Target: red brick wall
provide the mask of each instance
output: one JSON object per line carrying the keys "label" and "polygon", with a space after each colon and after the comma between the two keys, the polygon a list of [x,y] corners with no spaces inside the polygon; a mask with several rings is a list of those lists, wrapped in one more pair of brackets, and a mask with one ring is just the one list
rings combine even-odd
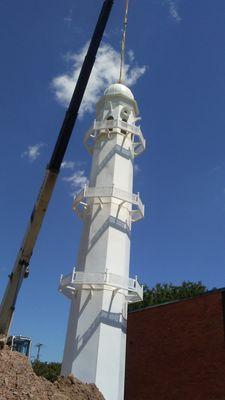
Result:
{"label": "red brick wall", "polygon": [[128,314],[128,319],[125,400],[225,400],[225,350],[223,316],[222,297],[222,292],[218,291],[191,299],[150,308]]}

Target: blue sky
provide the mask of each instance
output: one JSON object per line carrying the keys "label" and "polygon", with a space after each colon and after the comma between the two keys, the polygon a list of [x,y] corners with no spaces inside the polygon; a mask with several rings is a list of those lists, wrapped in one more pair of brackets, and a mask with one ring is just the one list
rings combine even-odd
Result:
{"label": "blue sky", "polygon": [[[135,179],[135,191],[139,191],[146,206],[145,220],[133,225],[131,264],[131,275],[137,274],[142,282],[151,286],[158,282],[170,282],[178,284],[184,280],[202,280],[208,288],[224,286],[225,243],[225,117],[224,108],[225,76],[224,25],[225,5],[224,0],[194,0],[131,0],[127,42],[127,78],[138,102],[142,119],[141,126],[147,141],[147,150],[137,160]],[[90,38],[102,1],[39,1],[21,0],[20,2],[0,1],[0,37],[1,53],[0,74],[1,78],[0,105],[1,218],[0,296],[2,295],[40,185],[65,113],[65,106],[75,79],[84,47]],[[82,224],[72,210],[72,195],[85,181],[89,173],[90,158],[82,146],[83,136],[93,120],[93,102],[116,75],[124,2],[117,0],[108,24],[101,53],[102,61],[96,70],[71,141],[65,159],[67,163],[62,170],[31,261],[30,278],[24,282],[19,298],[11,332],[32,337],[34,345],[39,342],[44,344],[41,354],[42,360],[61,360],[70,302],[56,291],[60,274],[70,272],[75,264]]]}

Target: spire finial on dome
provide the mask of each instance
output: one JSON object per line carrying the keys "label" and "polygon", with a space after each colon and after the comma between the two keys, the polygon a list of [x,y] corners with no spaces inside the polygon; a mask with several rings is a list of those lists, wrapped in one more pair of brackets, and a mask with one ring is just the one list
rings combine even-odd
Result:
{"label": "spire finial on dome", "polygon": [[123,73],[125,57],[126,36],[126,34],[128,18],[129,0],[124,0],[126,1],[125,8],[125,13],[124,20],[122,37],[121,46],[121,50],[120,67],[120,71],[118,83],[123,83]]}

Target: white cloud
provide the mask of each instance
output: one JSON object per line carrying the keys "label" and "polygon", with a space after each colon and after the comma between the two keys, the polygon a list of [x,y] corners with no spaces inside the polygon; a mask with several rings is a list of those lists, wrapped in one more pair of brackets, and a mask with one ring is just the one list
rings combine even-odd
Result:
{"label": "white cloud", "polygon": [[27,149],[21,155],[21,157],[26,157],[31,162],[35,161],[40,155],[40,149],[46,144],[42,143],[37,143],[39,144],[29,145]]}
{"label": "white cloud", "polygon": [[61,169],[73,169],[75,165],[75,162],[71,161],[63,161],[61,165]]}
{"label": "white cloud", "polygon": [[[82,117],[85,112],[92,112],[98,99],[105,89],[111,84],[117,82],[119,77],[120,55],[111,45],[105,43],[100,46],[89,82],[84,96],[79,115]],[[74,63],[73,64],[71,71],[67,73],[58,76],[53,79],[52,84],[56,97],[60,104],[67,106],[70,101],[82,64],[88,48],[88,42],[81,50],[80,52],[67,56],[67,60]],[[135,62],[134,52],[130,51],[129,53],[129,63],[125,63],[124,70],[124,80],[127,86],[133,86],[137,81],[146,71],[146,66],[138,66]]]}
{"label": "white cloud", "polygon": [[69,27],[71,26],[72,18],[72,10],[73,12],[72,8],[71,8],[68,13],[64,18],[63,21],[67,23]]}
{"label": "white cloud", "polygon": [[135,164],[134,167],[134,174],[136,175],[141,172],[141,169],[138,164]]}
{"label": "white cloud", "polygon": [[85,175],[85,171],[83,170],[76,170],[71,176],[62,178],[64,181],[69,183],[71,188],[71,194],[72,196],[76,196],[81,189],[86,185],[88,184],[88,180],[86,176]]}
{"label": "white cloud", "polygon": [[178,23],[180,23],[182,19],[180,15],[179,16],[178,7],[175,0],[166,0],[168,1],[169,9],[170,16]]}
{"label": "white cloud", "polygon": [[135,61],[135,57],[134,52],[133,50],[129,50],[128,52],[128,56],[131,63],[133,63]]}

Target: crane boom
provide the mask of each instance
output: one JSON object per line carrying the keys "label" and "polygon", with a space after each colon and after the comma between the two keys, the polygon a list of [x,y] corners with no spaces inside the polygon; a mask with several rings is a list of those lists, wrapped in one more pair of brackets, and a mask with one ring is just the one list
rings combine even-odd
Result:
{"label": "crane boom", "polygon": [[105,0],[102,7],[87,53],[85,58],[68,108],[49,163],[46,169],[44,180],[42,184],[33,210],[30,219],[21,247],[19,251],[6,288],[0,307],[0,334],[2,342],[6,341],[10,327],[11,322],[15,308],[17,298],[24,278],[27,278],[29,274],[29,265],[32,254],[48,205],[50,201],[65,153],[75,124],[82,99],[93,67],[95,59],[114,1],[115,0]]}

